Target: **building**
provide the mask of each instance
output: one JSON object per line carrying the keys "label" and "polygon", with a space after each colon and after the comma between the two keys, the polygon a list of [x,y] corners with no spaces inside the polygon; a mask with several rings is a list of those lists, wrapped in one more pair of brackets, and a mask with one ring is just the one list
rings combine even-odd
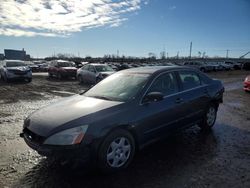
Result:
{"label": "building", "polygon": [[10,60],[10,59],[13,60],[28,60],[27,57],[28,59],[29,55],[26,55],[26,51],[24,49],[22,50],[4,49],[4,51],[5,59]]}

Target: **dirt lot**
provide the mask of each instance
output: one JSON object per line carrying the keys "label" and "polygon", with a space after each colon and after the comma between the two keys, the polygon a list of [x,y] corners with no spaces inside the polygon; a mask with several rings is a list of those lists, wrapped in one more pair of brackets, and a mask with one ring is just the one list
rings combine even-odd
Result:
{"label": "dirt lot", "polygon": [[34,75],[32,82],[27,84],[22,82],[6,83],[0,82],[0,187],[106,187],[110,188],[115,187],[149,187],[147,188],[167,187],[250,187],[250,93],[245,93],[242,89],[242,81],[249,72],[241,71],[231,71],[229,72],[208,73],[211,77],[221,79],[225,85],[224,103],[220,106],[216,123],[212,131],[208,133],[203,133],[196,127],[191,128],[163,141],[157,143],[148,147],[136,155],[135,159],[128,169],[120,173],[106,176],[94,172],[79,168],[70,168],[66,165],[58,165],[40,156],[34,151],[29,148],[19,136],[22,129],[23,119],[29,114],[39,108],[55,101],[63,97],[70,96],[87,88],[80,85],[75,80],[65,81],[49,80],[46,75],[40,74]]}

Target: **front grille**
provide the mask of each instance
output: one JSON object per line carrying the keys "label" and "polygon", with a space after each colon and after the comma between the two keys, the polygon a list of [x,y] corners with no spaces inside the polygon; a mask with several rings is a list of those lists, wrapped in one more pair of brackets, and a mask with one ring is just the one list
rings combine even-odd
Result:
{"label": "front grille", "polygon": [[24,138],[28,141],[26,142],[30,142],[28,143],[35,146],[38,146],[42,144],[44,142],[45,138],[41,136],[34,133],[27,128],[26,127],[23,131],[24,135]]}
{"label": "front grille", "polygon": [[14,70],[9,71],[17,75],[23,75],[27,74],[28,71]]}

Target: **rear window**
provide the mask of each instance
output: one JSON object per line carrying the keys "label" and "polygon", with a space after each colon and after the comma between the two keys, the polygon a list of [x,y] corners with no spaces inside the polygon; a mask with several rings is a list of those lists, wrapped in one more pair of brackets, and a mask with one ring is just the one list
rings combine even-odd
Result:
{"label": "rear window", "polygon": [[192,71],[180,71],[179,74],[183,87],[183,90],[186,90],[191,89],[197,87],[201,85],[201,81],[197,73]]}

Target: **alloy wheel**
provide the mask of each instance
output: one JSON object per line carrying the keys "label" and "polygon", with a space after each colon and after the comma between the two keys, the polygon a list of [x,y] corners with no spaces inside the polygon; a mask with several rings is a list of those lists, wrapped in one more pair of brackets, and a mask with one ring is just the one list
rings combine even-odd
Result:
{"label": "alloy wheel", "polygon": [[111,143],[108,148],[107,153],[107,162],[109,166],[116,168],[118,168],[124,165],[128,160],[130,156],[131,152],[131,146],[130,142],[127,138],[123,137],[118,137],[120,138],[117,138],[113,141]]}

